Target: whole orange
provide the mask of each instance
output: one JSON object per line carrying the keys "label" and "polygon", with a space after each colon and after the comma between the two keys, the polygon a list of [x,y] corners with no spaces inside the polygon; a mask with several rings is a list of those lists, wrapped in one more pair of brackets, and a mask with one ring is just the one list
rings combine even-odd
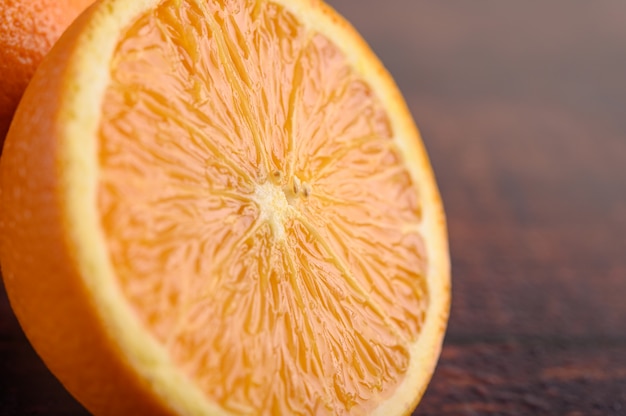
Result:
{"label": "whole orange", "polygon": [[0,147],[3,142],[14,112],[25,88],[38,65],[54,43],[65,29],[93,0],[0,0]]}

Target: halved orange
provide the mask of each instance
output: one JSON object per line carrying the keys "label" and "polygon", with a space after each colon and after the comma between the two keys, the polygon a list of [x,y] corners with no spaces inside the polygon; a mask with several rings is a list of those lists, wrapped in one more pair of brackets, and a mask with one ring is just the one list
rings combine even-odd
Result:
{"label": "halved orange", "polygon": [[105,415],[364,414],[409,414],[425,391],[439,354],[449,309],[449,261],[444,216],[434,177],[420,138],[396,85],[354,30],[327,6],[315,0],[107,0],[98,2],[75,22],[38,69],[16,113],[1,161],[0,256],[7,291],[16,314],[32,344],[59,379],[92,413]]}

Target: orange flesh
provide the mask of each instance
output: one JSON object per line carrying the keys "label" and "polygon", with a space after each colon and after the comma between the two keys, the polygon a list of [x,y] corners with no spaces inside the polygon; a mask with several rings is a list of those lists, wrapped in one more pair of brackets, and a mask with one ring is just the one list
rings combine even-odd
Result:
{"label": "orange flesh", "polygon": [[120,287],[143,323],[168,352],[173,362],[212,400],[228,410],[246,414],[347,413],[367,410],[366,401],[387,398],[402,379],[409,363],[408,345],[417,339],[428,306],[424,246],[418,230],[421,219],[418,194],[391,139],[393,133],[383,107],[332,42],[302,25],[293,15],[274,3],[244,0],[202,2],[164,1],[156,11],[137,20],[120,39],[111,68],[111,81],[103,105],[100,138],[101,179],[99,201],[102,222]]}

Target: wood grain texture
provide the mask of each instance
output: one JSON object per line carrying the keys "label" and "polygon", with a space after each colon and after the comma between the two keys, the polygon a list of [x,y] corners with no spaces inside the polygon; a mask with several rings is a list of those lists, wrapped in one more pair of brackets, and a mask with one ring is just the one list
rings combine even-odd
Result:
{"label": "wood grain texture", "polygon": [[[439,182],[448,215],[453,265],[453,300],[451,320],[440,364],[416,415],[626,415],[626,109],[626,2],[615,0],[535,0],[504,2],[497,0],[452,0],[436,1],[396,0],[331,0],[331,4],[351,20],[371,44],[398,82],[423,133]],[[0,305],[0,415],[81,415],[86,413],[50,375],[27,344],[2,295]]]}

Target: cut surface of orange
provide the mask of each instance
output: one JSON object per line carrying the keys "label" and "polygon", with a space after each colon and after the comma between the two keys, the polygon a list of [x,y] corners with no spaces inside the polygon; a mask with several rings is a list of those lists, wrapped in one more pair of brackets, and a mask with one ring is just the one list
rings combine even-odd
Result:
{"label": "cut surface of orange", "polygon": [[15,116],[0,164],[0,259],[9,299],[25,332],[48,366],[72,393],[95,414],[210,414],[409,414],[425,391],[439,354],[449,309],[449,264],[444,215],[431,168],[415,125],[393,81],[354,30],[323,2],[310,0],[104,0],[90,9],[73,24],[37,71]]}

